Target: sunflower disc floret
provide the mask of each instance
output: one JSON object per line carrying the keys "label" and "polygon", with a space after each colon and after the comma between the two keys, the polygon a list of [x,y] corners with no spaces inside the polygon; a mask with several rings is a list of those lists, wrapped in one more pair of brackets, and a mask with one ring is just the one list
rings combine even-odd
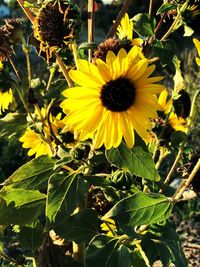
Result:
{"label": "sunflower disc floret", "polygon": [[84,140],[88,138],[94,139],[94,147],[99,148],[104,144],[107,149],[119,146],[123,138],[130,149],[134,144],[134,130],[144,139],[147,137],[147,133],[151,128],[150,118],[157,118],[157,110],[162,109],[157,100],[156,94],[160,93],[165,87],[155,83],[161,80],[163,77],[149,77],[155,69],[155,65],[148,66],[148,61],[143,55],[139,47],[135,46],[127,53],[122,47],[116,56],[111,50],[107,54],[105,62],[98,58],[94,64],[84,60],[78,60],[78,70],[70,70],[70,78],[79,86],[65,90],[63,94],[67,98],[61,104],[62,109],[67,115],[64,120],[66,125],[64,129],[69,129],[74,130],[80,140]]}

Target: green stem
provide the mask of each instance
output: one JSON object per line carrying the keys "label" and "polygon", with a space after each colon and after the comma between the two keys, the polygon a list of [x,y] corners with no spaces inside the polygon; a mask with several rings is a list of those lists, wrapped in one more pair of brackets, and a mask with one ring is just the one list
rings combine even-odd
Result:
{"label": "green stem", "polygon": [[29,88],[31,88],[31,67],[30,60],[29,51],[29,47],[26,43],[24,38],[23,36],[21,37],[22,41],[22,45],[23,51],[25,55],[26,59],[27,69],[28,85]]}
{"label": "green stem", "polygon": [[188,128],[189,130],[191,127],[191,123],[192,123],[195,112],[195,107],[196,101],[200,93],[200,89],[199,91],[198,89],[194,96],[192,102],[191,107],[190,114],[188,118],[188,124],[187,122]]}
{"label": "green stem", "polygon": [[71,47],[72,49],[73,54],[76,67],[78,70],[78,59],[79,59],[77,51],[77,44],[76,43],[72,43]]}
{"label": "green stem", "polygon": [[164,35],[161,39],[161,41],[165,41],[168,37],[174,30],[178,23],[181,16],[181,13],[179,12],[176,17],[174,21],[170,27],[169,29]]}
{"label": "green stem", "polygon": [[[172,166],[162,186],[162,187],[159,192],[161,193],[166,186],[169,182],[170,181],[173,174],[176,169],[177,165],[183,151],[184,146],[185,142],[182,142],[179,149],[178,153]],[[188,135],[190,131],[191,125],[194,115],[195,111],[195,107],[196,101],[200,93],[200,90],[198,90],[195,94],[194,98],[193,98],[191,107],[190,114],[188,118],[188,122],[187,125],[188,129],[187,134]]]}
{"label": "green stem", "polygon": [[46,92],[49,90],[54,77],[56,70],[56,66],[53,66],[51,70],[50,68],[50,73],[48,82],[46,88]]}

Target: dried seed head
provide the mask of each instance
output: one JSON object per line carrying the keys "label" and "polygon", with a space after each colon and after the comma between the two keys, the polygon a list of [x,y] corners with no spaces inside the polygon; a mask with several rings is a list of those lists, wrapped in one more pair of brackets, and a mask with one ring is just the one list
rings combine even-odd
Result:
{"label": "dried seed head", "polygon": [[79,15],[78,10],[74,8],[67,2],[61,2],[57,1],[56,4],[54,1],[50,1],[39,9],[38,13],[35,19],[33,28],[34,30],[34,35],[37,40],[40,41],[40,51],[46,51],[47,55],[51,56],[52,50],[56,48],[61,48],[65,46],[69,41],[77,37],[78,23],[79,19]]}
{"label": "dried seed head", "polygon": [[98,58],[102,59],[104,61],[106,60],[106,56],[108,52],[109,51],[113,51],[116,55],[120,49],[123,48],[128,52],[132,47],[132,44],[130,40],[126,39],[122,40],[114,38],[110,38],[108,39],[107,39],[101,43],[100,43],[98,47],[94,53],[94,61]]}
{"label": "dried seed head", "polygon": [[7,36],[7,31],[6,31],[4,26],[1,26],[0,29],[0,61],[4,61],[10,57],[13,52],[14,54],[13,45],[14,44],[12,44]]}
{"label": "dried seed head", "polygon": [[21,34],[23,34],[23,25],[21,20],[17,18],[13,18],[15,19],[6,19],[5,21],[5,25],[3,26],[6,32],[7,32],[7,36],[10,42],[14,44],[20,42],[21,40]]}

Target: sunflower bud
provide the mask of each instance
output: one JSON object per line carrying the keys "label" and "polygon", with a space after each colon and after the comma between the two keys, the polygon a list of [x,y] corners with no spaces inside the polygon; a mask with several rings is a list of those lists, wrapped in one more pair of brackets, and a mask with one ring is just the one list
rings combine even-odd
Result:
{"label": "sunflower bud", "polygon": [[133,176],[130,173],[122,171],[116,171],[115,173],[111,174],[111,175],[110,179],[113,186],[114,187],[118,189],[129,189],[131,187],[132,183]]}

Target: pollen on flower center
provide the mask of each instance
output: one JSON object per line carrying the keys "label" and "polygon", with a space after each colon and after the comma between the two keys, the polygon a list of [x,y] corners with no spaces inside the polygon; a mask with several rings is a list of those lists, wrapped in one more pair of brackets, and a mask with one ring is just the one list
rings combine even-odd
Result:
{"label": "pollen on flower center", "polygon": [[120,112],[128,110],[131,107],[134,102],[136,94],[135,88],[134,84],[127,78],[121,77],[115,80],[111,80],[105,84],[103,86],[101,92],[100,98],[103,106],[107,109],[114,112]]}

